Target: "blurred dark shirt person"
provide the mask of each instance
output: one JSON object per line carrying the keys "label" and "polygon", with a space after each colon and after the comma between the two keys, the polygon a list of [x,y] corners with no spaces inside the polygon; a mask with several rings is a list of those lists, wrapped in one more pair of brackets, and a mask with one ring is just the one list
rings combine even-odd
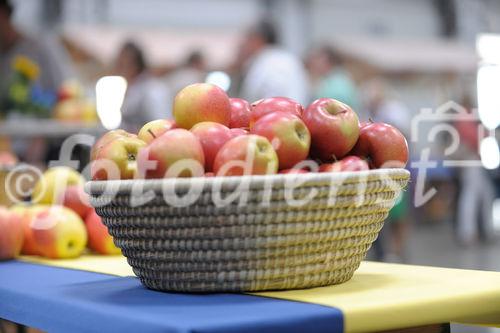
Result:
{"label": "blurred dark shirt person", "polygon": [[147,122],[152,120],[171,117],[171,104],[167,87],[157,79],[149,72],[145,57],[143,52],[139,46],[133,42],[126,42],[122,47],[116,59],[114,73],[125,78],[127,82],[127,89],[121,110],[122,112],[122,123],[121,127],[129,131],[136,132]]}
{"label": "blurred dark shirt person", "polygon": [[20,57],[27,59],[38,67],[39,71],[35,83],[41,90],[55,93],[64,80],[70,78],[72,73],[67,55],[62,46],[54,37],[49,34],[45,34],[40,36],[31,36],[18,30],[13,24],[12,19],[14,9],[8,0],[0,0],[0,101],[4,102],[9,92],[11,82],[15,74],[14,61]]}
{"label": "blurred dark shirt person", "polygon": [[263,21],[249,30],[246,34],[239,50],[238,57],[242,67],[243,77],[240,89],[240,96],[252,102],[264,98],[278,96],[283,96],[292,98],[303,104],[308,102],[309,89],[308,78],[304,66],[299,58],[278,45],[278,35],[273,25],[266,21]]}
{"label": "blurred dark shirt person", "polygon": [[324,46],[312,51],[308,57],[307,61],[307,66],[311,77],[312,87],[312,95],[313,99],[322,98],[331,98],[336,99],[350,106],[357,111],[360,105],[358,96],[357,87],[348,71],[344,67],[341,57],[330,47]]}

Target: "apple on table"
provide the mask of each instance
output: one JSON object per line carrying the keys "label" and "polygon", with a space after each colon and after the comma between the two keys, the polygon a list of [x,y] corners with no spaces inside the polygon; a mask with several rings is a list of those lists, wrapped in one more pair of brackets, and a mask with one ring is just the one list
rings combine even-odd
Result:
{"label": "apple on table", "polygon": [[24,234],[22,220],[22,216],[15,211],[11,211],[5,207],[0,207],[0,260],[8,260],[17,257],[20,253],[23,244]]}
{"label": "apple on table", "polygon": [[121,253],[121,250],[115,245],[113,241],[113,237],[109,233],[108,228],[104,225],[100,216],[93,209],[87,216],[85,220],[85,225],[88,235],[88,247],[92,250],[100,254],[107,255],[116,255]]}
{"label": "apple on table", "polygon": [[57,166],[59,167],[48,168],[38,180],[35,185],[32,194],[32,202],[38,204],[60,204],[67,186],[83,186],[84,182],[84,179],[79,172],[71,168],[63,166]]}
{"label": "apple on table", "polygon": [[64,206],[71,209],[77,213],[84,220],[88,213],[93,209],[90,203],[89,199],[89,195],[84,191],[83,186],[79,185],[72,185],[67,187],[64,193],[61,201]]}
{"label": "apple on table", "polygon": [[18,159],[16,155],[9,151],[0,151],[0,167],[7,166],[14,166],[18,163]]}
{"label": "apple on table", "polygon": [[38,204],[32,205],[15,205],[9,209],[21,215],[24,234],[24,239],[21,251],[21,254],[28,255],[39,255],[36,243],[34,239],[32,225],[35,219],[37,214],[42,211],[50,209],[51,205],[42,205]]}
{"label": "apple on table", "polygon": [[84,223],[78,215],[70,209],[63,206],[51,206],[49,209],[43,210],[37,213],[31,224],[34,240],[38,253],[43,256],[54,259],[65,258],[72,258],[80,256],[85,248],[87,241],[87,232],[85,228]]}

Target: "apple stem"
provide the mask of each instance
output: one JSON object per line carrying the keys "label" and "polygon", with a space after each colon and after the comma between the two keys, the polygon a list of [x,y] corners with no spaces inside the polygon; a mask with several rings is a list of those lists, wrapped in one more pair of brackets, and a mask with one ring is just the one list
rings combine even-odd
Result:
{"label": "apple stem", "polygon": [[156,136],[151,129],[148,129],[148,131],[153,137],[154,138],[156,139]]}
{"label": "apple stem", "polygon": [[372,118],[370,116],[369,120],[370,121],[368,122],[373,124],[374,122]]}
{"label": "apple stem", "polygon": [[334,162],[338,162],[338,160],[335,155],[332,155]]}

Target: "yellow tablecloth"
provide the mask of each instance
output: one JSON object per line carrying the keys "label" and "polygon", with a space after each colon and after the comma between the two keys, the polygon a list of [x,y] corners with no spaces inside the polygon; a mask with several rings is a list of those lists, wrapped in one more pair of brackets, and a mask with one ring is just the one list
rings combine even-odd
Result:
{"label": "yellow tablecloth", "polygon": [[[340,285],[302,290],[254,293],[255,295],[313,303],[340,308],[344,314],[346,332],[357,332],[390,329],[448,322],[459,322],[495,325],[500,323],[500,273],[496,272],[450,269],[434,267],[404,265],[368,262],[363,262],[350,281]],[[123,276],[134,275],[124,257],[85,256],[74,260],[49,260],[32,257],[23,257],[22,260],[69,268]]]}

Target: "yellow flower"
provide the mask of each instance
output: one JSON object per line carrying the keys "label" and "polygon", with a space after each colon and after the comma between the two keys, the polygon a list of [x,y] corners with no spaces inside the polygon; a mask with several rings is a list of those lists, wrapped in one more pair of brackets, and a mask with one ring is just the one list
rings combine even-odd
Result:
{"label": "yellow flower", "polygon": [[24,56],[16,56],[13,61],[13,68],[18,72],[24,75],[30,80],[32,81],[37,79],[39,75],[39,66],[29,58]]}

